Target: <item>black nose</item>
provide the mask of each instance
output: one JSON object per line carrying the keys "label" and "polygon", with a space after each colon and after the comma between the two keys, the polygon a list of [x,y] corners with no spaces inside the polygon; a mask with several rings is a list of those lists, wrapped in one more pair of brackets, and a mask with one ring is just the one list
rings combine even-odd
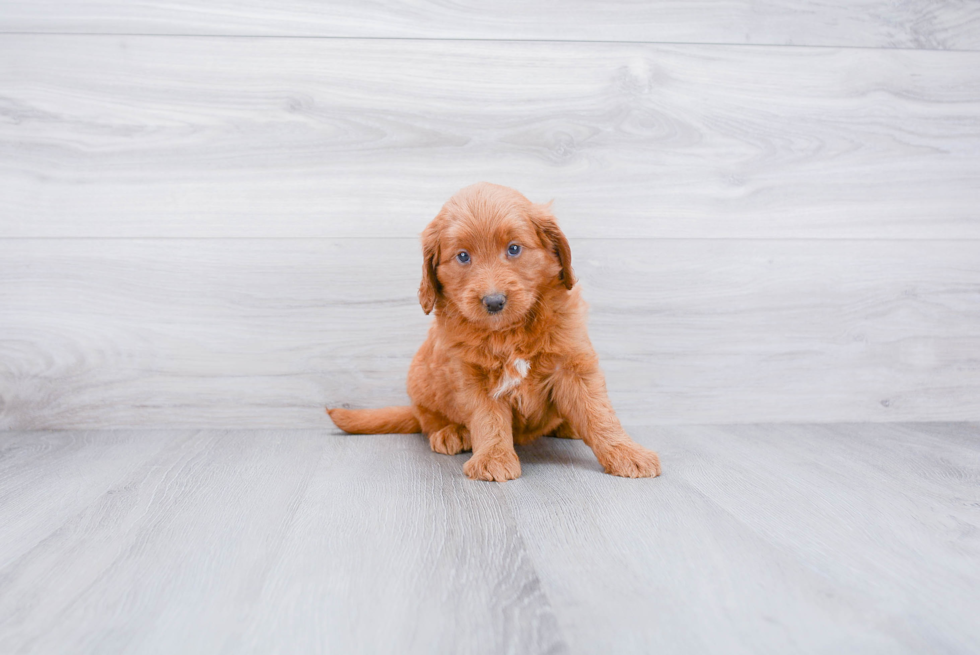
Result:
{"label": "black nose", "polygon": [[489,313],[494,314],[500,312],[504,307],[506,303],[506,296],[502,294],[494,294],[492,295],[488,295],[482,298],[482,302]]}

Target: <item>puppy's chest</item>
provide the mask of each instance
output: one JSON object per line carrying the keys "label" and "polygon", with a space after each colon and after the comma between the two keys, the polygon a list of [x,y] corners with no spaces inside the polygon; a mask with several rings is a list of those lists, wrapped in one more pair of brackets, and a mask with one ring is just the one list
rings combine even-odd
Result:
{"label": "puppy's chest", "polygon": [[535,362],[529,358],[514,355],[502,362],[499,368],[494,371],[490,378],[489,393],[494,399],[508,401],[521,413],[533,412],[536,407],[540,405],[540,397],[545,393],[542,387],[542,372],[535,369]]}

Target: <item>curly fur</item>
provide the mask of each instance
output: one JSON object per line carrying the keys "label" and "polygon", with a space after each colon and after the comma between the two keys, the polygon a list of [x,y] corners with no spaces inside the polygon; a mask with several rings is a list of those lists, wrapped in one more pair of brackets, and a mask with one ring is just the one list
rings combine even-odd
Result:
{"label": "curly fur", "polygon": [[[436,313],[427,338],[413,359],[407,380],[412,406],[365,410],[327,409],[337,426],[351,433],[425,432],[434,451],[450,455],[473,450],[463,469],[470,478],[501,481],[517,478],[522,471],[514,447],[547,434],[584,440],[608,473],[628,477],[650,477],[660,475],[659,456],[632,441],[622,428],[607,397],[603,375],[586,330],[586,305],[575,282],[569,244],[547,205],[535,204],[513,189],[481,182],[455,194],[422,233],[423,267],[418,299],[426,313]],[[482,299],[491,294],[506,295],[504,310],[490,314]],[[516,257],[507,252],[512,243],[522,248]],[[471,259],[464,264],[456,256],[465,250]]]}

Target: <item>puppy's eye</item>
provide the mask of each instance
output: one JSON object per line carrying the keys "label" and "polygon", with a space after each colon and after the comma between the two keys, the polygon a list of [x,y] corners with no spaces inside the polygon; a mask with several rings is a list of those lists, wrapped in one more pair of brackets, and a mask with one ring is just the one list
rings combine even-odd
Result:
{"label": "puppy's eye", "polygon": [[517,244],[510,244],[508,247],[507,252],[509,256],[514,257],[518,256],[522,251],[522,247]]}
{"label": "puppy's eye", "polygon": [[456,259],[462,264],[468,264],[470,261],[470,256],[468,252],[464,250],[457,254]]}

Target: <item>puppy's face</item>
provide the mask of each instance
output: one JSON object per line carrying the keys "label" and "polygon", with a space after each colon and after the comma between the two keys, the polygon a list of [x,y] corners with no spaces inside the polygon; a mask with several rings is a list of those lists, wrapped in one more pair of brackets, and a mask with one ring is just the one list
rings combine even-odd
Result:
{"label": "puppy's face", "polygon": [[425,260],[419,298],[427,314],[439,300],[454,307],[469,321],[489,329],[500,329],[522,322],[545,289],[561,284],[570,289],[573,282],[568,244],[547,207],[533,204],[516,191],[495,185],[481,183],[462,190],[449,201],[423,233],[423,249]]}

